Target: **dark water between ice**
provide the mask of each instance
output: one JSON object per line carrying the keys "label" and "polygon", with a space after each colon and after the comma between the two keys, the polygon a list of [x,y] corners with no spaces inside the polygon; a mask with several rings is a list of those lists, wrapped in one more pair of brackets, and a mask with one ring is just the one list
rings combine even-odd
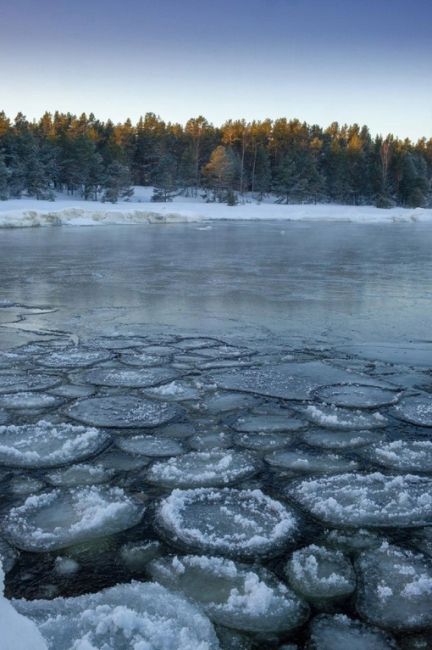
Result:
{"label": "dark water between ice", "polygon": [[[325,521],[285,492],[293,481],[360,471],[407,476],[408,470],[374,461],[365,452],[369,445],[402,440],[429,442],[432,423],[432,406],[428,403],[432,390],[432,228],[421,224],[380,225],[276,223],[220,223],[209,226],[180,225],[2,230],[0,236],[0,351],[8,353],[15,347],[17,354],[0,356],[0,415],[7,424],[26,425],[42,419],[52,422],[77,422],[70,416],[78,411],[82,423],[98,425],[93,412],[85,407],[87,397],[67,395],[69,384],[86,386],[91,397],[150,399],[158,405],[163,398],[179,409],[172,421],[145,431],[177,442],[184,452],[215,447],[251,453],[258,469],[249,477],[229,482],[236,489],[256,488],[292,507],[302,518],[295,542],[259,561],[284,579],[284,565],[293,550],[324,539],[330,528],[344,529],[345,523]],[[123,544],[162,539],[162,555],[178,552],[179,546],[152,521],[160,498],[170,495],[169,488],[148,481],[147,469],[163,455],[135,456],[122,450],[114,454],[127,465],[116,466],[110,482],[149,507],[148,514],[139,525],[84,546],[39,553],[22,552],[6,580],[8,597],[41,598],[75,595],[150,576],[145,568],[131,571],[120,557]],[[0,469],[1,513],[6,514],[36,488],[38,493],[51,488],[44,465],[27,470],[11,466],[3,459]],[[364,524],[381,538],[413,551],[431,550],[431,539],[419,543],[424,527],[432,524],[432,505],[426,513],[423,500],[415,525],[402,519],[413,515],[401,514],[401,526]],[[348,399],[358,399],[358,385],[373,384],[385,392],[378,394],[385,404],[333,413],[327,385],[348,389]],[[153,387],[170,383],[158,377],[143,387],[135,377],[124,387],[115,373],[157,367],[178,375],[179,392],[156,392]],[[274,425],[274,449],[297,453],[301,464],[274,465],[268,457],[272,449],[241,435],[265,430],[277,418],[287,418],[286,430],[279,422]],[[52,353],[66,355],[74,350],[107,352],[108,357],[84,367],[45,363]],[[283,641],[307,642],[310,619],[297,631],[254,637],[257,647],[276,647]],[[325,606],[313,604],[312,615],[324,609],[359,618],[355,594]],[[409,636],[431,626],[426,616],[426,623],[400,630],[384,622],[380,627],[394,633],[402,647],[417,647]],[[117,423],[112,427],[105,422],[100,425],[116,446],[133,433]],[[65,386],[61,403],[45,407],[25,407],[35,394],[59,396]],[[308,469],[303,460],[337,454],[336,467]],[[69,574],[54,570],[58,555],[76,560],[79,569]],[[367,429],[365,443],[339,446],[338,437]],[[392,397],[414,409],[418,422],[394,412]],[[52,387],[31,386],[36,372],[56,377]],[[420,476],[427,481],[432,475],[432,450],[427,450]],[[93,462],[111,463],[112,449],[104,446]],[[288,418],[302,421],[297,430],[289,432]],[[18,394],[19,406],[1,400]],[[421,596],[432,601],[432,572],[429,592]],[[377,412],[386,425],[375,428]],[[20,480],[27,477],[41,482],[27,485]],[[359,527],[350,520],[347,527],[351,532]],[[29,376],[28,385],[22,388],[23,376]],[[135,458],[143,467],[131,468]],[[341,420],[355,418],[342,428]],[[327,443],[325,436],[336,433]]]}

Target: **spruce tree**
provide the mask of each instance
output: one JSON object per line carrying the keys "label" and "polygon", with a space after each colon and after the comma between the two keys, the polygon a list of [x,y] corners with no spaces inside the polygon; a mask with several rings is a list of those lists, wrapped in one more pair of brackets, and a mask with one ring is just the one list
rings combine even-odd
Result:
{"label": "spruce tree", "polygon": [[172,201],[177,189],[176,182],[177,165],[174,157],[170,154],[165,154],[161,159],[154,173],[154,177],[155,183],[152,201],[157,202],[165,202]]}
{"label": "spruce tree", "polygon": [[108,166],[103,183],[103,190],[102,201],[107,201],[115,204],[119,199],[129,199],[133,194],[133,189],[131,186],[131,177],[129,169],[127,166],[117,161],[114,161]]}
{"label": "spruce tree", "polygon": [[5,162],[4,155],[0,150],[0,200],[4,200],[8,199],[8,180],[9,176],[8,169]]}

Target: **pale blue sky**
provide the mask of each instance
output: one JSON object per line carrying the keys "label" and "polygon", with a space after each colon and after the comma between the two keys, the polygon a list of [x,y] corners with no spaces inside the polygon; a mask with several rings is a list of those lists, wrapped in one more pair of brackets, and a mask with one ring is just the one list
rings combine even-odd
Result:
{"label": "pale blue sky", "polygon": [[94,112],[100,119],[135,119],[150,110],[167,120],[185,122],[189,117],[202,114],[217,125],[229,118],[263,119],[281,116],[294,117],[324,126],[333,121],[367,123],[374,134],[392,132],[402,137],[432,137],[432,4],[431,0],[156,0],[74,0],[2,0],[0,7],[0,107],[13,117],[20,109],[30,118],[38,117],[45,111]]}

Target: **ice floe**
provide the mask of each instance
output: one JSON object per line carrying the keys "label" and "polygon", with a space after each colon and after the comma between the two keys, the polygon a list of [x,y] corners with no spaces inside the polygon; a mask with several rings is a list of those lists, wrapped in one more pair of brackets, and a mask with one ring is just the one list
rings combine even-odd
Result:
{"label": "ice floe", "polygon": [[329,602],[333,600],[346,597],[355,591],[356,579],[353,567],[348,558],[339,550],[329,549],[324,546],[319,546],[312,544],[294,552],[285,566],[285,573],[289,583],[293,589],[307,600],[316,604]]}
{"label": "ice floe", "polygon": [[[36,623],[50,650],[218,650],[220,646],[211,622],[198,607],[178,594],[174,594],[158,584],[134,582],[129,584],[122,584],[96,593],[70,598],[56,598],[52,600],[14,601],[15,608]],[[40,650],[37,646],[29,645],[24,650]]]}
{"label": "ice floe", "polygon": [[42,420],[34,424],[0,426],[0,464],[12,467],[52,467],[75,462],[91,456],[105,447],[110,441],[109,435],[92,427],[78,426],[67,423],[55,424]]}
{"label": "ice floe", "polygon": [[432,395],[426,394],[416,396],[408,397],[401,401],[398,405],[393,408],[392,413],[394,415],[398,418],[416,425],[428,427],[432,427]]}
{"label": "ice floe", "polygon": [[285,632],[302,624],[308,618],[309,608],[295,593],[268,571],[260,568],[256,569],[224,558],[208,556],[191,556],[162,558],[152,561],[148,567],[153,578],[167,587],[182,591],[186,596],[199,603],[213,622],[242,631],[251,632]]}
{"label": "ice floe", "polygon": [[0,407],[10,410],[15,410],[19,411],[26,410],[40,410],[58,407],[64,403],[64,401],[61,397],[40,392],[25,391],[27,392],[19,392],[0,395]]}
{"label": "ice floe", "polygon": [[97,363],[109,360],[112,356],[109,352],[102,350],[95,350],[75,349],[76,348],[62,351],[53,352],[50,354],[42,356],[36,360],[36,363],[47,368],[69,369],[74,368],[83,368],[91,366]]}
{"label": "ice floe", "polygon": [[240,417],[231,424],[232,428],[243,433],[266,433],[289,432],[295,432],[307,427],[309,423],[294,417],[290,417],[288,413],[286,416],[282,415],[258,415],[244,416]]}
{"label": "ice floe", "polygon": [[290,444],[292,440],[290,435],[278,433],[245,433],[239,436],[234,436],[235,444],[241,447],[253,450],[265,452],[283,448]]}
{"label": "ice floe", "polygon": [[361,409],[367,409],[394,404],[398,401],[399,395],[396,389],[387,389],[375,386],[347,384],[349,385],[340,385],[322,386],[314,391],[314,396],[321,401],[333,405],[343,407]]}
{"label": "ice floe", "polygon": [[353,449],[371,444],[380,441],[381,434],[373,430],[366,430],[362,431],[350,430],[333,431],[326,429],[318,429],[303,433],[303,439],[308,445],[325,449]]}
{"label": "ice floe", "polygon": [[338,473],[358,469],[358,463],[354,461],[333,453],[315,453],[302,450],[289,449],[275,451],[265,456],[265,460],[271,467],[280,469],[289,470],[300,473]]}
{"label": "ice floe", "polygon": [[148,470],[146,474],[146,480],[152,483],[166,487],[187,488],[230,485],[254,474],[257,470],[257,463],[256,458],[245,452],[211,450],[213,451],[191,452],[179,457],[171,458],[167,460],[154,463]]}
{"label": "ice floe", "polygon": [[310,638],[308,646],[308,650],[396,650],[398,647],[394,640],[387,634],[378,628],[372,627],[360,621],[348,618],[345,614],[330,615],[322,614],[313,619],[310,625]]}
{"label": "ice floe", "polygon": [[8,541],[20,549],[36,552],[42,552],[62,548],[103,536],[116,533],[136,525],[141,519],[144,508],[125,494],[121,488],[83,487],[66,490],[55,490],[27,498],[23,505],[12,508],[3,520],[3,530]]}
{"label": "ice floe", "polygon": [[388,426],[388,421],[383,415],[378,412],[371,413],[357,410],[351,410],[330,405],[318,404],[311,404],[301,411],[304,416],[312,422],[325,428],[330,428],[344,430],[354,430],[382,428]]}
{"label": "ice floe", "polygon": [[388,442],[382,442],[371,446],[361,451],[362,456],[375,463],[385,467],[410,472],[432,472],[432,441],[428,440],[395,440]]}
{"label": "ice floe", "polygon": [[145,389],[143,393],[150,398],[157,399],[163,399],[167,401],[178,401],[197,400],[200,396],[200,392],[197,387],[187,382],[178,380],[155,387]]}
{"label": "ice floe", "polygon": [[158,526],[171,541],[185,548],[231,556],[258,557],[272,554],[284,548],[288,542],[292,541],[297,532],[298,526],[297,518],[290,509],[279,502],[267,496],[260,490],[239,490],[227,488],[216,490],[208,488],[200,488],[188,490],[175,489],[167,498],[163,499],[158,509],[156,518]]}
{"label": "ice floe", "polygon": [[161,401],[157,402],[130,396],[113,396],[111,397],[100,397],[84,399],[71,406],[66,412],[71,418],[90,425],[111,428],[151,428],[169,422],[181,413],[177,407]]}
{"label": "ice floe", "polygon": [[157,367],[147,368],[95,368],[82,372],[79,377],[81,382],[102,386],[136,388],[145,388],[168,382],[178,377],[178,372],[170,368],[161,368]]}
{"label": "ice floe", "polygon": [[379,549],[363,552],[356,561],[356,568],[359,578],[359,585],[356,601],[356,608],[360,615],[370,622],[379,626],[397,631],[408,631],[432,625],[432,563],[423,556],[384,542]]}
{"label": "ice floe", "polygon": [[75,464],[65,469],[61,469],[48,473],[45,478],[52,485],[56,487],[73,487],[83,485],[94,485],[109,482],[115,474],[114,469],[108,469],[101,464],[87,463]]}
{"label": "ice floe", "polygon": [[432,478],[411,475],[389,476],[378,473],[349,473],[326,477],[312,478],[290,484],[286,489],[286,494],[290,496],[312,515],[330,525],[352,527],[414,527],[432,524]]}
{"label": "ice floe", "polygon": [[120,553],[119,553],[121,561],[128,570],[136,573],[145,571],[150,562],[161,555],[161,545],[159,541],[155,540],[139,542],[130,542],[123,545],[120,549]]}
{"label": "ice floe", "polygon": [[55,386],[61,383],[61,379],[57,376],[35,372],[11,371],[7,372],[3,370],[0,374],[0,394],[16,392],[16,393],[30,391],[46,390]]}
{"label": "ice floe", "polygon": [[152,457],[174,456],[185,453],[185,447],[180,441],[166,437],[141,434],[128,437],[124,437],[116,439],[116,445],[122,450],[131,454],[137,454]]}

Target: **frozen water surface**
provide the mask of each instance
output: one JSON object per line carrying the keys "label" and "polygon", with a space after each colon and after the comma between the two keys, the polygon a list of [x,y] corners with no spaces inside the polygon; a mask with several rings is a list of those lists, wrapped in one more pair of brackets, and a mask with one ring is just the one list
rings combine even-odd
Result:
{"label": "frozen water surface", "polygon": [[12,467],[30,468],[35,467],[52,467],[75,462],[93,455],[105,447],[110,441],[109,435],[95,428],[72,425],[68,423],[55,424],[42,420],[34,424],[0,426],[0,464]]}
{"label": "frozen water surface", "polygon": [[175,490],[161,502],[157,514],[157,522],[169,539],[187,548],[218,553],[229,556],[262,557],[278,551],[291,541],[297,532],[298,525],[296,516],[280,502],[270,498],[260,490],[239,490],[231,489],[213,490],[206,487],[192,490]]}
{"label": "frozen water surface", "polygon": [[163,402],[155,402],[146,399],[124,395],[120,396],[93,398],[80,401],[75,404],[66,411],[71,418],[90,425],[112,428],[151,428],[169,422],[179,414],[179,410],[175,407]]}
{"label": "frozen water surface", "polygon": [[85,488],[76,488],[65,491],[55,490],[27,498],[23,505],[12,508],[3,521],[3,529],[8,540],[14,545],[23,550],[39,552],[62,548],[121,531],[136,525],[142,517],[144,508],[129,497],[119,488],[101,488],[87,487]]}
{"label": "frozen water surface", "polygon": [[302,624],[307,618],[309,611],[307,605],[292,591],[268,571],[261,569],[255,570],[248,566],[218,557],[206,556],[179,556],[154,560],[149,567],[152,577],[166,586],[181,591],[187,596],[200,604],[213,622],[235,629],[248,632],[278,632],[287,631]]}
{"label": "frozen water surface", "polygon": [[134,582],[130,584],[122,584],[97,593],[71,598],[57,598],[53,600],[15,601],[13,606],[36,624],[47,644],[48,650],[152,650],[216,650],[220,647],[214,630],[208,618],[193,604],[178,594],[174,594],[158,584]]}
{"label": "frozen water surface", "polygon": [[[15,511],[25,547],[34,543],[34,530],[42,531],[46,542],[71,544],[80,531],[91,537],[64,550],[17,554],[17,541],[7,536],[16,562],[6,578],[7,596],[31,599],[58,595],[84,598],[77,628],[66,628],[66,603],[49,643],[57,650],[63,630],[69,643],[133,647],[135,625],[147,626],[146,605],[129,612],[124,591],[115,606],[103,602],[103,589],[129,582],[134,576],[147,581],[149,561],[183,551],[245,558],[248,582],[236,564],[240,582],[227,614],[238,619],[255,606],[264,610],[275,583],[287,582],[283,569],[293,553],[314,545],[349,557],[355,564],[359,555],[370,552],[379,582],[357,563],[358,585],[347,598],[315,602],[339,618],[327,617],[323,629],[312,619],[282,634],[257,627],[246,633],[216,623],[223,650],[249,650],[253,647],[324,647],[328,638],[346,648],[385,648],[391,637],[379,635],[373,625],[394,631],[399,648],[431,648],[432,625],[425,614],[428,567],[431,560],[432,476],[429,454],[432,388],[432,348],[428,318],[432,280],[432,227],[417,223],[378,225],[299,223],[254,222],[216,222],[208,232],[187,224],[112,227],[3,230],[0,240],[1,311],[0,316],[0,425],[31,433],[41,419],[53,427],[82,425],[129,447],[96,448],[84,461],[78,454],[78,438],[26,436],[0,440],[37,464],[57,457],[60,466],[3,467],[0,471],[1,514]],[[189,614],[176,625],[178,604],[170,610],[159,606],[156,632],[170,649],[186,634],[185,647],[196,647],[195,627]],[[399,553],[423,552],[422,561],[391,554],[385,563],[379,552],[383,540],[400,546]],[[244,475],[238,454],[258,460],[255,473]],[[237,489],[193,487],[209,481],[224,486],[227,475]],[[398,598],[407,584],[414,584],[417,596]],[[52,503],[41,506],[49,484],[55,488]],[[384,588],[379,603],[374,584],[394,590],[394,600]],[[265,456],[284,460],[285,468],[265,463]],[[46,601],[54,625],[57,605]],[[131,524],[136,508],[147,515]],[[121,490],[122,497],[108,498],[109,490]],[[66,571],[70,560],[79,564],[77,571]],[[403,620],[404,628],[392,628],[395,619]],[[121,619],[120,628],[108,627]]]}

